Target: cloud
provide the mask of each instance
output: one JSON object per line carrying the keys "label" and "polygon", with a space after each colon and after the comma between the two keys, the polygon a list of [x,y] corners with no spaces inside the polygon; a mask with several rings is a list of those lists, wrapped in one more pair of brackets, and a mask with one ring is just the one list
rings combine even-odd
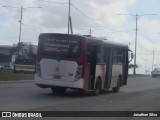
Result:
{"label": "cloud", "polygon": [[[160,33],[160,28],[159,30],[160,26],[160,20],[156,19],[151,20],[147,19],[144,19],[139,22],[140,23],[139,27],[140,25],[141,31],[147,32],[146,33],[146,35],[151,35],[148,37],[152,38],[154,39],[151,39],[153,42],[155,37],[159,37],[158,33]],[[154,41],[157,42],[159,41]]]}
{"label": "cloud", "polygon": [[[91,29],[94,36],[102,37],[106,37],[108,40],[112,41],[121,42],[127,44],[131,43],[129,44],[134,53],[135,47],[135,20],[129,16],[120,16],[116,14],[128,14],[130,8],[136,9],[138,4],[138,0],[71,0],[71,13],[73,30],[74,34],[89,34],[89,30]],[[38,0],[1,0],[0,3],[2,5],[17,6],[19,9],[8,8],[4,8],[0,7],[0,28],[1,26],[0,33],[0,44],[8,44],[14,43],[18,41],[19,30],[20,8],[22,5],[24,9],[23,11],[22,32],[22,41],[29,42],[37,42],[38,36],[39,34],[44,32],[57,33],[67,33],[68,28],[68,4],[60,4],[47,2],[43,2]],[[146,59],[152,60],[152,54],[153,50],[160,51],[160,40],[159,42],[160,34],[160,29],[159,31],[160,25],[160,20],[156,18],[143,18],[138,21],[138,28],[137,51],[137,63],[142,63]],[[69,0],[54,0],[61,3],[67,3]],[[128,27],[126,26],[131,26],[132,31],[127,31]],[[158,56],[156,56],[155,62],[158,63]],[[27,8],[30,7],[42,7],[41,9],[37,8]],[[144,56],[149,53],[151,56]],[[135,11],[130,10],[133,14]],[[127,19],[130,17],[130,21]],[[145,4],[142,5],[145,7]]]}
{"label": "cloud", "polygon": [[[106,27],[104,28],[111,27],[117,27],[115,26],[120,25],[125,21],[125,17],[117,17],[118,12],[119,13],[127,13],[127,8],[132,5],[133,5],[135,0],[127,0],[129,1],[123,0],[115,0],[111,2],[110,0],[100,0],[102,1],[96,0],[89,1],[83,0],[75,0],[77,1],[72,1],[71,10],[72,21],[73,25],[73,29],[78,28],[91,27]],[[60,30],[64,30],[64,28],[67,28],[68,22],[68,5],[66,4],[57,4],[45,2],[35,2],[32,0],[26,0],[28,1],[23,1],[23,4],[25,4],[25,6],[42,6],[43,8],[38,10],[38,9],[29,10],[29,8],[24,15],[24,24],[32,24],[33,26],[37,26],[44,31],[46,28],[53,29],[55,32]],[[61,2],[67,2],[63,0],[62,0]],[[32,11],[33,12],[28,12],[28,11]]]}

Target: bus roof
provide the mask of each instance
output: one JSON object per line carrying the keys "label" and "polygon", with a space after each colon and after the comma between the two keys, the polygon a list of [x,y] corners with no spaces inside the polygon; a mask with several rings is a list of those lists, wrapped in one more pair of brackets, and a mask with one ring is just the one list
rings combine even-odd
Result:
{"label": "bus roof", "polygon": [[99,41],[110,46],[116,46],[128,48],[128,45],[126,44],[121,43],[112,41],[109,41],[102,37],[96,37],[89,35],[83,35],[75,34],[71,35],[73,34],[58,33],[42,33],[38,36],[40,37],[41,36],[51,36],[49,35],[58,36],[63,36],[78,37],[85,38],[85,39],[90,41],[91,40]]}
{"label": "bus roof", "polygon": [[116,46],[128,48],[128,45],[126,44],[121,43],[112,41],[105,41],[105,40],[102,42],[108,44],[112,46]]}
{"label": "bus roof", "polygon": [[110,46],[116,46],[128,48],[128,46],[129,45],[125,44],[119,42],[109,41],[102,37],[95,37],[91,36],[87,35],[89,36],[84,35],[84,36],[81,37],[85,37],[87,39],[92,40],[103,41],[101,42]]}

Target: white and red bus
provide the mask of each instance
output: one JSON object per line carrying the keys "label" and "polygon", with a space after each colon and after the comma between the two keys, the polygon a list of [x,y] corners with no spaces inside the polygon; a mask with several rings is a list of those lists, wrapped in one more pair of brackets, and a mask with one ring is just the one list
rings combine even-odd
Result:
{"label": "white and red bus", "polygon": [[51,88],[54,93],[64,93],[67,88],[71,88],[86,91],[93,91],[94,95],[98,95],[101,90],[112,88],[114,92],[119,92],[120,87],[127,84],[128,66],[129,59],[128,56],[128,46],[126,45],[109,42],[106,39],[105,41],[101,39],[96,38],[77,35],[62,34],[52,33],[44,33],[39,35],[39,39],[37,57],[36,65],[35,84],[42,88]]}

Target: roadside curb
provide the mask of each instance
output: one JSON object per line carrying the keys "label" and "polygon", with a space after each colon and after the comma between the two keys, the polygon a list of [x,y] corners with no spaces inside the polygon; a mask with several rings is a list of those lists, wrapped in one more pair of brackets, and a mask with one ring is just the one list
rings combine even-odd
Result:
{"label": "roadside curb", "polygon": [[152,75],[129,75],[128,77],[130,78],[137,77],[150,77]]}
{"label": "roadside curb", "polygon": [[34,80],[18,80],[16,81],[0,81],[0,84],[5,84],[12,83],[10,84],[15,83],[34,83]]}
{"label": "roadside curb", "polygon": [[[0,84],[6,84],[19,83],[34,83],[34,80],[17,80],[15,81],[0,81]],[[151,75],[129,75],[128,78],[141,77],[149,77]]]}

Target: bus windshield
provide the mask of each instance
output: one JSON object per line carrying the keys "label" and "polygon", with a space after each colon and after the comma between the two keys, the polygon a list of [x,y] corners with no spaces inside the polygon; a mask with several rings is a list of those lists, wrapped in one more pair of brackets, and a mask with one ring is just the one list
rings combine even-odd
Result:
{"label": "bus windshield", "polygon": [[81,39],[75,38],[76,39],[71,38],[73,39],[67,38],[46,38],[42,40],[41,43],[41,50],[40,48],[41,53],[52,55],[58,55],[68,57],[76,57],[80,56],[81,43]]}

